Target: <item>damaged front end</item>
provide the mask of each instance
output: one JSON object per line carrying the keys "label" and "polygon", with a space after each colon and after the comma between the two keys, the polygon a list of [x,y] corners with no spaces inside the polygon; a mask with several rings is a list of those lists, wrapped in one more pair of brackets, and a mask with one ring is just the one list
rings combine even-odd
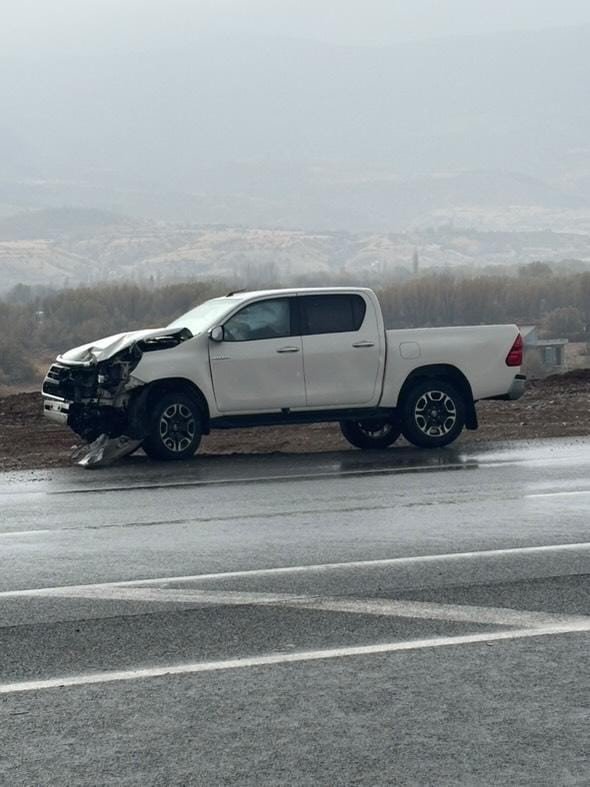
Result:
{"label": "damaged front end", "polygon": [[125,432],[128,419],[128,407],[132,392],[131,373],[138,363],[142,353],[135,345],[106,360],[98,362],[94,359],[76,362],[59,357],[49,370],[43,384],[44,412],[51,419],[65,424],[89,443],[103,433],[115,438]]}
{"label": "damaged front end", "polygon": [[[82,346],[59,356],[49,369],[42,385],[44,415],[52,420],[68,426],[89,445],[78,448],[73,457],[74,461],[85,466],[107,463],[105,457],[111,457],[111,461],[136,449],[144,438],[145,418],[144,383],[132,375],[144,353],[172,348],[192,337],[192,333],[186,328],[141,331],[109,337],[96,343]],[[116,451],[109,441],[118,441]]]}

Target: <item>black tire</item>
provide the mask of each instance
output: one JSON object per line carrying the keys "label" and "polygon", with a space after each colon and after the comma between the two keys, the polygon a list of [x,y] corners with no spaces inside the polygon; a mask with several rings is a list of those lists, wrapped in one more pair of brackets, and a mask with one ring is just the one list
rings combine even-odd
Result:
{"label": "black tire", "polygon": [[362,421],[344,421],[340,423],[341,432],[348,442],[354,446],[361,449],[383,449],[393,444],[399,437],[401,433],[401,429],[396,422],[389,420],[366,420]]}
{"label": "black tire", "polygon": [[202,435],[202,415],[198,402],[189,394],[182,392],[176,393],[172,392],[163,395],[150,410],[149,419],[148,434],[143,443],[143,449],[150,458],[170,461],[188,459],[194,454],[200,443]]}
{"label": "black tire", "polygon": [[402,434],[409,442],[418,447],[429,448],[437,448],[447,446],[459,437],[465,424],[465,401],[463,395],[447,380],[440,378],[432,378],[418,383],[407,392],[401,407]]}

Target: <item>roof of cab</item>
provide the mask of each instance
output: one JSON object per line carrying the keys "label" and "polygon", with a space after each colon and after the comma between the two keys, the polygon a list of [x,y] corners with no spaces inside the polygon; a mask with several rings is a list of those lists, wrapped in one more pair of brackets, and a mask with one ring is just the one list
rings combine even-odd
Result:
{"label": "roof of cab", "polygon": [[276,289],[258,290],[246,290],[232,293],[222,297],[240,300],[248,300],[259,297],[263,298],[277,296],[286,296],[314,294],[340,294],[364,292],[372,293],[372,289],[365,287],[345,286],[339,287],[305,287]]}

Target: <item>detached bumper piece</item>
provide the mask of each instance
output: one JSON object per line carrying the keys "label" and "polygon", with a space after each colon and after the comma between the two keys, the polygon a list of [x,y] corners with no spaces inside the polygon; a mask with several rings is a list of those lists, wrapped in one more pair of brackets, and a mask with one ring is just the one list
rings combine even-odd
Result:
{"label": "detached bumper piece", "polygon": [[73,462],[80,466],[88,469],[102,467],[109,465],[121,458],[131,453],[138,448],[142,441],[133,439],[125,435],[114,438],[109,438],[108,434],[103,434],[91,443],[76,449],[71,456]]}

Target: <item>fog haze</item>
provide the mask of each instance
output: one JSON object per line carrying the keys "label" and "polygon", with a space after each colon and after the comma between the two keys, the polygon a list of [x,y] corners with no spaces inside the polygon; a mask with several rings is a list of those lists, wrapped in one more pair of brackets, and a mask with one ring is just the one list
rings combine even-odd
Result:
{"label": "fog haze", "polygon": [[316,39],[339,44],[387,45],[391,43],[443,36],[483,34],[513,30],[535,30],[548,27],[573,26],[590,23],[590,5],[584,0],[505,0],[406,0],[254,0],[93,0],[3,0],[0,46],[3,51],[14,51],[34,47],[42,49],[101,47],[124,44],[137,47],[175,45],[196,35],[248,33]]}
{"label": "fog haze", "polygon": [[397,2],[281,2],[219,0],[204,2],[133,0],[92,2],[21,0],[4,6],[0,63],[0,218],[51,207],[98,209],[143,219],[254,227],[363,232],[408,232],[449,223],[478,230],[590,232],[590,4],[581,1],[523,0],[493,3],[468,0]]}

